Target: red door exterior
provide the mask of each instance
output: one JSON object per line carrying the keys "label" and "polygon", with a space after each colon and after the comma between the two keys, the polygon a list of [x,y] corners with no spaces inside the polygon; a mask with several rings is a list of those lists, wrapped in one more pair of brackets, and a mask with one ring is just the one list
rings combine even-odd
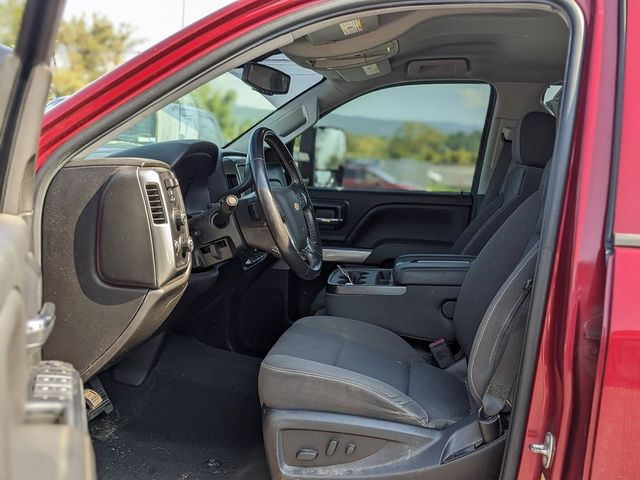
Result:
{"label": "red door exterior", "polygon": [[[585,17],[585,48],[574,140],[554,270],[552,275],[526,434],[518,479],[579,479],[589,472],[588,444],[594,381],[596,375],[605,300],[606,268],[605,245],[605,223],[608,198],[614,127],[618,49],[618,1],[597,0],[579,2]],[[550,469],[543,471],[541,456],[531,453],[527,445],[542,442],[546,432],[553,432],[557,443],[555,457]]]}
{"label": "red door exterior", "polygon": [[608,297],[608,311],[605,317],[605,327],[603,331],[602,354],[598,372],[598,386],[594,404],[590,458],[592,479],[640,479],[640,457],[636,450],[640,442],[640,199],[638,185],[640,178],[640,67],[640,2],[629,0],[627,4],[627,27],[624,33],[625,42],[624,79],[620,124],[617,134],[619,138],[619,149],[613,153],[618,158],[618,170],[615,187],[612,253],[609,258]]}

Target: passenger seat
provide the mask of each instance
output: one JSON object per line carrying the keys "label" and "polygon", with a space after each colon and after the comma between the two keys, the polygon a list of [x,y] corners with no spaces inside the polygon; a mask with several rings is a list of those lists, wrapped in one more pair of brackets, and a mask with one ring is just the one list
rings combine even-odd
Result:
{"label": "passenger seat", "polygon": [[499,193],[494,199],[488,199],[489,203],[483,205],[479,213],[466,228],[451,248],[449,254],[477,255],[497,230],[521,203],[539,188],[544,168],[552,155],[554,144],[556,125],[555,117],[547,113],[539,112],[530,112],[522,118],[515,132],[512,145],[511,160],[513,165],[506,175]]}

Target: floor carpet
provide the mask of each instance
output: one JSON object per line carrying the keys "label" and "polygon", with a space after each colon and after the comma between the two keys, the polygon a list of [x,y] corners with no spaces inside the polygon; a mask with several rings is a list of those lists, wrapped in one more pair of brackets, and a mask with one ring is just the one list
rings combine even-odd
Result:
{"label": "floor carpet", "polygon": [[269,479],[261,432],[261,415],[257,391],[259,359],[209,347],[189,337],[173,335],[167,339],[164,350],[154,370],[144,384],[138,387],[125,386],[111,381],[108,372],[101,379],[116,409],[109,415],[103,414],[89,423],[95,449],[99,480],[124,479],[192,480],[207,479]]}

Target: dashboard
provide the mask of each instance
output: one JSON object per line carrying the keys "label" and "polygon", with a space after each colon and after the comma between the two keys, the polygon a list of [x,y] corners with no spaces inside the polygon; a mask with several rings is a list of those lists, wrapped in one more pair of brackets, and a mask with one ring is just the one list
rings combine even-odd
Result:
{"label": "dashboard", "polygon": [[157,331],[186,290],[193,262],[191,252],[193,247],[188,224],[187,209],[176,174],[163,162],[148,159],[127,157],[92,160],[75,160],[66,164],[54,177],[46,193],[43,210],[42,240],[43,297],[56,304],[57,322],[43,350],[43,357],[71,362],[86,380]]}
{"label": "dashboard", "polygon": [[[246,154],[221,150],[211,142],[196,140],[166,142],[129,149],[102,159],[75,160],[65,165],[53,178],[45,197],[43,218],[43,296],[56,304],[58,321],[43,351],[44,357],[71,362],[86,380],[115,362],[126,353],[172,321],[171,316],[179,317],[181,308],[199,304],[192,294],[200,289],[199,295],[215,295],[212,289],[223,266],[245,273],[267,263],[273,250],[273,239],[258,207],[247,171]],[[285,186],[288,180],[281,165],[266,154],[269,181],[274,186]],[[228,282],[220,282],[220,289]]]}
{"label": "dashboard", "polygon": [[[159,143],[118,152],[118,157],[144,158],[166,163],[173,171],[181,188],[192,237],[194,242],[193,269],[197,271],[215,266],[237,257],[245,271],[254,268],[266,260],[271,241],[267,227],[261,217],[251,185],[248,179],[246,153],[220,149],[212,142],[197,140],[180,140]],[[287,180],[284,170],[273,153],[266,151],[268,176],[272,186],[287,186]],[[237,205],[224,221],[219,221],[225,208],[225,200],[230,194],[237,197]]]}

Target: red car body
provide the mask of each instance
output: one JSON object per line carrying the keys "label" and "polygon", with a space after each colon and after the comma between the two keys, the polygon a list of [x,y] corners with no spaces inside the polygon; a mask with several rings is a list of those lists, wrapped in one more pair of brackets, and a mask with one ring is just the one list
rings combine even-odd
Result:
{"label": "red car body", "polygon": [[376,166],[365,163],[360,164],[353,162],[347,162],[342,175],[341,187],[359,189],[381,189],[400,190],[411,191],[419,189],[413,186],[401,183],[386,173]]}
{"label": "red car body", "polygon": [[[640,477],[640,457],[633,452],[640,441],[640,294],[640,249],[631,241],[608,244],[610,215],[615,238],[627,239],[640,234],[640,202],[637,187],[640,180],[640,164],[636,158],[640,148],[640,67],[640,28],[640,3],[634,0],[576,0],[584,16],[585,46],[571,161],[558,241],[527,424],[525,444],[540,443],[547,431],[553,431],[558,443],[552,468],[543,472],[540,457],[523,448],[519,466],[518,479],[636,478]],[[51,156],[64,153],[66,143],[104,116],[162,82],[186,66],[252,30],[315,4],[320,0],[241,0],[195,23],[108,74],[47,113],[44,122],[37,165],[40,169]],[[619,8],[626,8],[626,24],[621,20]],[[619,68],[623,66],[624,76],[618,78]]]}

